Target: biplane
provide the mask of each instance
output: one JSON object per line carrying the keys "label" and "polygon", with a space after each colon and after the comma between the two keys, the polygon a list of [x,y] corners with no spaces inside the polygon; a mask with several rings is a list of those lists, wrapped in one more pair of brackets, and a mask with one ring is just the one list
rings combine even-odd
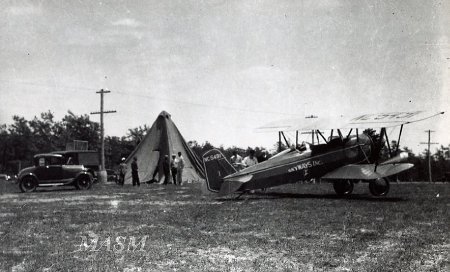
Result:
{"label": "biplane", "polygon": [[[319,179],[323,182],[331,182],[337,195],[344,196],[352,194],[354,183],[361,181],[368,183],[371,194],[375,196],[386,196],[390,190],[389,178],[413,167],[413,164],[403,162],[408,158],[407,152],[402,152],[399,148],[404,125],[429,119],[445,112],[433,113],[418,111],[359,115],[348,120],[343,117],[331,119],[312,118],[292,119],[274,122],[256,129],[261,132],[273,131],[278,132],[280,143],[283,136],[286,145],[291,147],[277,154],[268,160],[250,167],[238,171],[224,156],[219,150],[215,149],[206,152],[203,156],[203,161],[206,173],[207,186],[210,191],[215,192],[222,196],[235,193],[244,193],[259,189],[263,189],[290,183],[314,179]],[[386,129],[400,127],[396,147],[391,147]],[[299,132],[309,132],[312,136],[312,141],[299,144],[298,139]],[[284,134],[286,131],[296,132],[296,144],[289,143]],[[374,129],[380,129],[378,133],[368,133]],[[324,136],[325,131],[330,133],[328,137]]]}

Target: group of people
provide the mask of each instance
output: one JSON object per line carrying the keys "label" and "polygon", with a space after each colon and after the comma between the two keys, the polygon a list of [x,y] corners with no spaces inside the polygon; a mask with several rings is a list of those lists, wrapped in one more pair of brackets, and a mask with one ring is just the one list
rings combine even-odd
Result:
{"label": "group of people", "polygon": [[172,154],[172,158],[170,161],[168,155],[165,155],[164,159],[162,163],[165,178],[163,184],[166,185],[169,183],[169,178],[171,173],[172,179],[172,183],[175,185],[181,185],[182,183],[182,175],[185,164],[185,162],[181,152],[178,152],[178,156],[177,158],[175,154]]}
{"label": "group of people", "polygon": [[251,166],[258,164],[258,162],[261,162],[267,159],[267,155],[265,151],[263,151],[260,159],[257,159],[255,155],[255,150],[251,149],[248,153],[250,154],[244,158],[238,154],[236,150],[233,151],[233,155],[231,156],[230,160],[234,168],[238,171]]}
{"label": "group of people", "polygon": [[[140,186],[140,182],[139,178],[137,161],[137,157],[133,157],[133,160],[131,164],[131,168],[132,180],[133,186]],[[125,175],[128,169],[127,165],[125,162],[126,158],[122,158],[119,167],[119,179],[118,184],[122,186],[124,185],[125,177]]]}
{"label": "group of people", "polygon": [[[183,157],[181,152],[178,152],[178,158],[174,153],[171,160],[167,154],[162,161],[162,169],[164,173],[165,178],[163,184],[165,185],[169,184],[170,177],[172,177],[172,183],[175,185],[182,185],[182,180],[183,170],[185,165],[185,161]],[[247,156],[244,158],[238,154],[236,149],[230,159],[233,166],[238,171],[243,169],[257,164],[267,159],[267,154],[263,151],[260,159],[256,158],[255,154],[255,150],[250,149]],[[133,157],[133,160],[131,164],[131,170],[132,182],[133,186],[140,186],[140,182],[138,170],[137,157]],[[119,185],[124,185],[125,177],[127,170],[127,165],[125,162],[125,158],[123,158],[119,166]],[[149,183],[157,182],[155,178],[158,172],[159,164],[153,174],[153,179]]]}
{"label": "group of people", "polygon": [[[170,160],[168,155],[164,155],[164,159],[162,162],[162,168],[164,173],[165,179],[163,184],[167,185],[171,176],[174,185],[182,185],[182,180],[183,170],[185,165],[185,161],[180,151],[177,158],[175,154],[172,154],[172,160]],[[140,186],[140,181],[138,171],[137,157],[133,157],[133,160],[131,164],[131,168],[132,182],[133,186]],[[119,166],[119,185],[124,185],[125,177],[127,170],[127,165],[125,162],[125,158],[123,158]],[[153,176],[153,180],[157,173],[157,171],[155,171]],[[157,165],[156,169],[160,168]]]}

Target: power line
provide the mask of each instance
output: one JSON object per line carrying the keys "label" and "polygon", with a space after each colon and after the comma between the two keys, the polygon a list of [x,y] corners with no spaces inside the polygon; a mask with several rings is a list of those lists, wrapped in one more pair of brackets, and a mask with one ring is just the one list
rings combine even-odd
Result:
{"label": "power line", "polygon": [[133,96],[142,97],[150,99],[165,101],[177,104],[182,104],[196,106],[205,107],[226,109],[231,110],[244,112],[273,114],[284,115],[296,116],[300,116],[300,114],[270,111],[254,110],[240,108],[227,106],[218,105],[206,104],[199,103],[186,101],[182,101],[174,99],[165,98],[156,96],[148,95],[123,92],[116,92],[118,93],[129,96]]}
{"label": "power line", "polygon": [[[227,106],[207,104],[197,103],[198,102],[183,101],[175,99],[155,96],[142,94],[138,94],[131,92],[120,91],[116,91],[116,93],[123,95],[137,97],[142,97],[155,100],[166,101],[171,103],[188,105],[202,107],[213,108],[217,109],[217,108],[236,111],[243,112],[257,113],[270,114],[283,115],[290,116],[294,116],[298,117],[301,114],[280,112],[275,111],[253,110]],[[29,82],[14,82],[17,84],[45,87],[49,88],[66,89],[78,90],[87,91],[92,91],[96,89],[86,87],[78,86],[57,86],[46,84],[37,83]],[[7,80],[0,80],[0,81],[7,82],[12,82]]]}
{"label": "power line", "polygon": [[10,80],[8,80],[0,79],[0,82],[5,82],[23,85],[37,86],[41,87],[54,88],[60,90],[61,88],[79,90],[92,91],[97,89],[85,87],[79,86],[71,86],[53,85],[41,83],[29,82],[23,82],[25,81],[19,82],[13,82]]}

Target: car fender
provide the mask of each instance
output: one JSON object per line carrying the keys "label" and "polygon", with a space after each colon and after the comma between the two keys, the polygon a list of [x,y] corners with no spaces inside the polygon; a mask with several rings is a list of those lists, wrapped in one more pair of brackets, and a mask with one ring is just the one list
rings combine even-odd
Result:
{"label": "car fender", "polygon": [[27,173],[23,175],[22,174],[18,180],[20,181],[24,178],[29,176],[33,177],[39,184],[39,179],[37,177],[33,172],[28,172],[30,173]]}
{"label": "car fender", "polygon": [[76,180],[83,176],[88,176],[91,182],[93,181],[93,177],[91,173],[87,171],[83,170],[84,171],[79,172],[75,178],[74,180]]}

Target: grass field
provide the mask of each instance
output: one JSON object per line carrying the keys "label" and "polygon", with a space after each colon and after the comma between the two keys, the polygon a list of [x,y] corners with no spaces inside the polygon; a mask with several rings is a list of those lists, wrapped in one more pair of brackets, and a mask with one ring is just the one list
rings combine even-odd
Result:
{"label": "grass field", "polygon": [[[216,200],[198,184],[189,184],[182,187],[151,185],[134,188],[130,185],[120,188],[113,185],[96,185],[89,191],[55,188],[27,194],[19,193],[16,185],[0,184],[0,270],[9,271],[450,271],[450,184],[391,184],[391,191],[387,198],[372,198],[368,193],[367,184],[357,184],[354,195],[346,199],[336,198],[330,184],[298,184],[272,188],[264,194],[247,195],[238,200],[225,199]],[[139,249],[120,245],[116,239],[128,245],[132,236],[141,242],[144,235],[148,237]],[[97,248],[81,247],[83,236],[92,245],[93,238],[98,237],[99,243]]]}

